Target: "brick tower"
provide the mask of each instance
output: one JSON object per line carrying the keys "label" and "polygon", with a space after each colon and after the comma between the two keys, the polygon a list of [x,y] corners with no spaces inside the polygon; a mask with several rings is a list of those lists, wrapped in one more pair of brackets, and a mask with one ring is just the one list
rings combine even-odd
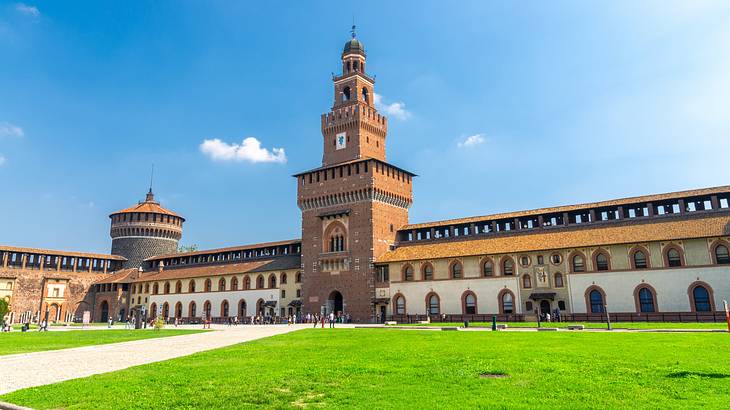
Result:
{"label": "brick tower", "polygon": [[303,303],[305,312],[336,312],[349,313],[357,323],[374,319],[376,278],[373,264],[394,242],[397,229],[408,223],[408,209],[412,202],[412,174],[386,162],[386,149],[387,119],[378,113],[373,103],[374,80],[366,74],[366,54],[363,44],[356,39],[353,26],[353,37],[345,45],[341,56],[342,74],[334,77],[334,104],[330,112],[322,115],[323,155],[321,167],[295,175],[298,179],[298,205],[302,212],[302,231]]}
{"label": "brick tower", "polygon": [[111,224],[110,234],[112,238],[112,254],[125,257],[128,261],[124,263],[124,268],[136,268],[142,265],[144,259],[165,254],[177,252],[178,243],[182,235],[182,226],[185,219],[179,215],[160,206],[159,202],[155,201],[151,187],[144,200],[132,207],[110,214]]}

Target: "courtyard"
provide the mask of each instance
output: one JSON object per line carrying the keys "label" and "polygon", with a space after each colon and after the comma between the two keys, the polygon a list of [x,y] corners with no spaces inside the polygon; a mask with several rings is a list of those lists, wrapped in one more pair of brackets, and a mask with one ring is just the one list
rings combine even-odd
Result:
{"label": "courtyard", "polygon": [[[370,328],[312,329],[302,325],[296,331],[94,376],[20,390],[1,396],[0,400],[34,408],[169,408],[316,407],[403,408],[434,407],[585,408],[630,407],[634,408],[723,407],[730,398],[730,338],[727,333],[710,332],[665,333],[580,331],[537,332],[441,331]],[[221,330],[207,333],[220,335],[251,332],[264,326]]]}

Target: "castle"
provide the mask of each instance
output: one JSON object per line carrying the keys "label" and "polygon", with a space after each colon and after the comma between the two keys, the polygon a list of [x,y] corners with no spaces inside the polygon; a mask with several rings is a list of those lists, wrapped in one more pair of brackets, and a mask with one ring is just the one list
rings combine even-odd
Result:
{"label": "castle", "polygon": [[10,322],[49,320],[53,322],[80,321],[86,312],[93,321],[120,320],[138,312],[195,323],[204,318],[218,321],[260,314],[276,317],[335,312],[349,314],[355,322],[408,321],[429,317],[439,320],[488,320],[493,314],[501,320],[532,320],[540,314],[557,312],[574,320],[602,320],[608,310],[619,320],[723,320],[722,301],[730,298],[730,186],[720,187],[409,225],[408,210],[412,202],[413,173],[386,161],[388,120],[374,107],[374,78],[367,74],[364,45],[354,35],[342,49],[342,74],[333,77],[334,104],[329,112],[321,116],[323,154],[321,166],[295,174],[302,229],[301,239],[178,253],[185,219],[156,202],[151,189],[139,204],[111,214],[111,255],[0,246],[0,296],[11,303]]}

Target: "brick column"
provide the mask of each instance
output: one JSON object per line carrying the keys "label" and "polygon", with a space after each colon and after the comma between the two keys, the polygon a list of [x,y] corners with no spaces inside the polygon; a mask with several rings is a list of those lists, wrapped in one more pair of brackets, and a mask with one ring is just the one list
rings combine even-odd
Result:
{"label": "brick column", "polygon": [[679,208],[679,212],[680,214],[684,214],[686,212],[685,203],[684,199],[680,199],[678,200]]}
{"label": "brick column", "polygon": [[569,223],[569,214],[566,212],[564,212],[563,215],[563,225],[568,225]]}
{"label": "brick column", "polygon": [[2,265],[5,269],[7,267],[9,256],[9,252],[5,252],[3,255]]}
{"label": "brick column", "polygon": [[79,259],[78,257],[75,257],[72,269],[73,272],[76,272],[77,270],[78,263]]}
{"label": "brick column", "polygon": [[719,203],[719,201],[717,195],[712,195],[711,198],[711,205],[713,210],[716,210],[720,208]]}
{"label": "brick column", "polygon": [[21,255],[21,268],[24,269],[26,268],[27,257],[28,255],[24,253],[22,254]]}
{"label": "brick column", "polygon": [[654,211],[654,204],[650,202],[647,204],[648,215],[644,215],[647,216],[654,216],[655,212]]}
{"label": "brick column", "polygon": [[544,226],[544,220],[543,215],[538,215],[538,227],[541,228]]}

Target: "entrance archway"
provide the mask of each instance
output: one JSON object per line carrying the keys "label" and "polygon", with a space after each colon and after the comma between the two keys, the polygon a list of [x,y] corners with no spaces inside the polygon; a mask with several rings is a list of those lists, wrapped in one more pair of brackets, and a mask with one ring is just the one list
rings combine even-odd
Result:
{"label": "entrance archway", "polygon": [[334,291],[330,293],[327,303],[328,312],[334,312],[335,314],[340,313],[344,311],[344,303],[342,294],[338,291]]}
{"label": "entrance archway", "polygon": [[100,309],[101,309],[100,322],[105,322],[108,320],[109,316],[109,305],[107,301],[102,301]]}
{"label": "entrance archway", "polygon": [[545,300],[544,300],[540,302],[540,313],[543,315],[550,313],[551,313],[551,306],[549,301]]}

